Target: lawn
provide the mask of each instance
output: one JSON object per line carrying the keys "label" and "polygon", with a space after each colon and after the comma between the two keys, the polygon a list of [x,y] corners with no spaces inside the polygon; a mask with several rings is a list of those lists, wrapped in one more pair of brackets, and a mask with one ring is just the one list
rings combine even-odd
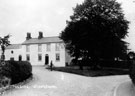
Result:
{"label": "lawn", "polygon": [[[69,67],[53,67],[53,71],[60,71],[69,73],[76,74],[80,75],[94,77],[99,76],[103,76],[118,75],[126,75],[130,72],[129,71],[128,69],[124,69],[112,68],[104,68],[96,70],[92,70],[88,67],[84,67],[83,70],[80,70],[78,66],[69,66],[71,67],[67,66]],[[51,68],[46,68],[49,69]]]}

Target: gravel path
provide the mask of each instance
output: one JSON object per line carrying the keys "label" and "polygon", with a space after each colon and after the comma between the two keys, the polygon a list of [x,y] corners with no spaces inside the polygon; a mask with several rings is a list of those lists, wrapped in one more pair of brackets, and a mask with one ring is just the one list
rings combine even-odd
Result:
{"label": "gravel path", "polygon": [[128,81],[130,80],[128,76],[127,75],[117,76],[96,77],[88,77],[82,76],[66,73],[54,71],[50,71],[46,69],[43,67],[33,67],[33,69],[34,79],[26,85],[15,88],[16,89],[9,90],[2,95],[3,96],[108,96],[108,92],[110,92],[115,87],[122,82]]}

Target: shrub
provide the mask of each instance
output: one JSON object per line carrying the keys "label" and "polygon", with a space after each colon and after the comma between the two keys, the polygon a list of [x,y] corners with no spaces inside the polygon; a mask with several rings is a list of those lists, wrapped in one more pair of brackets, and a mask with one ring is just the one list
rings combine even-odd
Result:
{"label": "shrub", "polygon": [[11,84],[15,84],[24,81],[22,80],[26,80],[28,78],[32,75],[32,67],[30,63],[26,61],[6,61],[6,64],[1,67],[2,68],[0,72],[1,75],[4,76],[11,78]]}

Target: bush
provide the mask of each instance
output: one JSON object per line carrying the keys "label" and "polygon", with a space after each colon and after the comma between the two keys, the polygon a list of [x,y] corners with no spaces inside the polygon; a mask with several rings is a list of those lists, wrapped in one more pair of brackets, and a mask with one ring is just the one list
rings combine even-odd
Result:
{"label": "bush", "polygon": [[2,68],[0,72],[1,76],[5,76],[11,78],[11,84],[15,84],[23,81],[24,80],[25,80],[31,76],[32,74],[32,67],[30,63],[26,61],[6,61],[6,64],[1,67]]}

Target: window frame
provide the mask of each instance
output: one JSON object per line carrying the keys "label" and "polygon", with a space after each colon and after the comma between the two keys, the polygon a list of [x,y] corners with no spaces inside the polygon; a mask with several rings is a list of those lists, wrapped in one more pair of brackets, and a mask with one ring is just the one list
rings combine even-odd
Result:
{"label": "window frame", "polygon": [[40,61],[41,63],[42,59],[42,54],[38,54],[38,61]]}
{"label": "window frame", "polygon": [[42,44],[38,44],[38,52],[42,52]]}
{"label": "window frame", "polygon": [[55,49],[56,51],[60,51],[60,43],[56,43],[55,45]]}
{"label": "window frame", "polygon": [[55,56],[56,56],[55,59],[57,62],[60,62],[60,53],[56,53]]}
{"label": "window frame", "polygon": [[47,52],[51,51],[51,44],[49,43],[47,44],[46,45],[46,50]]}
{"label": "window frame", "polygon": [[26,45],[26,52],[30,52],[30,45]]}
{"label": "window frame", "polygon": [[26,61],[30,61],[30,54],[26,54]]}

